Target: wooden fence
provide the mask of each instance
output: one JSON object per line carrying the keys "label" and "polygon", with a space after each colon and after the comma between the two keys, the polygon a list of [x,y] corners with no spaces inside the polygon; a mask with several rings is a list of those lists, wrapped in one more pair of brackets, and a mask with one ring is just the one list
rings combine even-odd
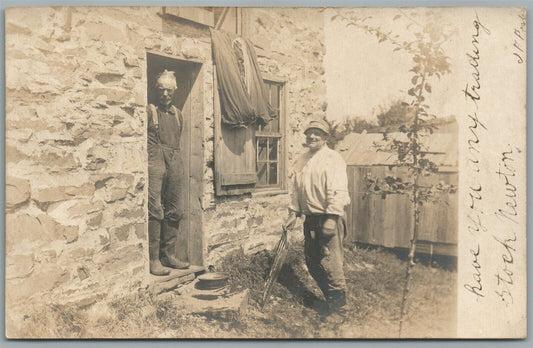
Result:
{"label": "wooden fence", "polygon": [[[373,194],[365,195],[367,174],[377,177],[396,176],[403,176],[408,175],[406,169],[381,165],[379,166],[348,166],[348,177],[351,202],[347,209],[348,241],[383,246],[389,248],[408,248],[413,230],[413,208],[408,196],[399,194],[390,194],[385,197]],[[457,193],[441,195],[438,203],[427,202],[423,204],[420,220],[419,243],[417,247],[418,252],[456,256],[457,234]],[[458,173],[454,172],[440,172],[420,181],[422,185],[441,182],[457,185]]]}

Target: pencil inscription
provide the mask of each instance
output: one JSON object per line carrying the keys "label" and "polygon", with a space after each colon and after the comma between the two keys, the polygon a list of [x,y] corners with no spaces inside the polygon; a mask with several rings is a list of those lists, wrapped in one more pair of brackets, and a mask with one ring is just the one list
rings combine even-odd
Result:
{"label": "pencil inscription", "polygon": [[519,21],[518,26],[514,28],[513,35],[513,54],[515,57],[518,64],[524,64],[525,46],[526,20],[526,16],[522,13],[518,15]]}
{"label": "pencil inscription", "polygon": [[498,230],[498,233],[494,233],[493,237],[500,249],[500,260],[496,270],[497,291],[495,290],[496,295],[507,305],[513,304],[513,297],[512,292],[514,272],[513,268],[514,262],[515,244],[517,240],[516,234],[513,230],[514,226],[518,224],[517,218],[518,214],[517,203],[517,188],[514,182],[516,174],[516,170],[513,165],[514,159],[513,147],[509,144],[507,149],[501,153],[501,158],[498,167],[497,173],[500,180],[503,184],[504,198],[502,202],[504,206],[497,209],[494,213],[504,224],[504,228]]}
{"label": "pencil inscription", "polygon": [[[476,238],[489,231],[484,222],[483,199],[483,187],[480,181],[479,175],[481,170],[484,166],[481,162],[482,137],[480,136],[482,132],[487,131],[487,129],[481,120],[481,116],[478,112],[479,107],[478,104],[482,99],[482,76],[480,70],[480,65],[482,57],[481,48],[481,38],[486,35],[490,35],[490,31],[481,21],[477,13],[472,23],[473,33],[471,36],[471,42],[472,46],[470,52],[466,53],[470,67],[470,74],[471,80],[467,82],[463,92],[467,103],[472,105],[474,111],[467,114],[466,119],[469,132],[466,140],[466,144],[468,151],[467,159],[470,181],[467,192],[468,196],[467,201],[467,230]],[[471,273],[469,276],[472,280],[462,285],[466,290],[474,295],[478,298],[485,296],[483,287],[482,264],[479,257],[482,253],[480,243],[476,242],[474,247],[470,247],[471,265]]]}

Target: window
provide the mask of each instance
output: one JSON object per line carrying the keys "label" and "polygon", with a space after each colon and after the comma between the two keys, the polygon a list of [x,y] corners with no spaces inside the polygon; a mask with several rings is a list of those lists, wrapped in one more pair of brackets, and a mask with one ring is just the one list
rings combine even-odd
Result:
{"label": "window", "polygon": [[270,122],[265,126],[259,126],[255,134],[255,140],[257,183],[256,188],[282,188],[284,175],[283,157],[283,145],[284,141],[282,132],[283,128],[283,114],[281,106],[282,104],[282,92],[283,84],[271,81],[265,81],[269,95],[269,102],[272,107],[277,113],[277,117]]}
{"label": "window", "polygon": [[278,116],[263,127],[259,126],[233,129],[221,123],[221,113],[218,95],[218,89],[215,89],[215,188],[216,196],[233,195],[254,192],[274,192],[286,189],[285,156],[285,136],[284,83],[269,79],[264,81],[267,87],[269,102],[276,112]]}

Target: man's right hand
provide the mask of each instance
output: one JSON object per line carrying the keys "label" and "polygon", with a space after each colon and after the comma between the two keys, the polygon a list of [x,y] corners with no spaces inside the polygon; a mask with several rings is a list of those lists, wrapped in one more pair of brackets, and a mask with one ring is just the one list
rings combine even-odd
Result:
{"label": "man's right hand", "polygon": [[288,230],[292,229],[296,222],[297,218],[296,213],[291,211],[287,219],[283,225],[283,230]]}
{"label": "man's right hand", "polygon": [[322,226],[322,234],[326,239],[330,239],[337,234],[337,224],[336,219],[332,216],[330,215],[324,222]]}

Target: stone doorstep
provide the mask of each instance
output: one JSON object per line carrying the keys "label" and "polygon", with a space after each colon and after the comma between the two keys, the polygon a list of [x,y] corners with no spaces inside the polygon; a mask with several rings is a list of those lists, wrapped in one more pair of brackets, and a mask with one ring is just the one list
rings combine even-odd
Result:
{"label": "stone doorstep", "polygon": [[[152,276],[153,282],[150,290],[161,298],[167,298],[173,300],[177,308],[183,309],[186,313],[203,315],[208,317],[220,319],[239,319],[247,312],[249,300],[249,290],[245,289],[241,291],[230,293],[227,287],[215,290],[202,290],[195,288],[198,281],[195,277],[204,272],[204,268],[199,266],[192,266],[186,270],[175,270],[168,276],[160,277]],[[194,272],[193,268],[199,271]]]}
{"label": "stone doorstep", "polygon": [[198,275],[205,272],[205,267],[193,265],[186,269],[171,269],[171,273],[166,276],[160,276],[150,275],[150,283],[149,287],[151,292],[157,295],[162,293],[169,292],[177,288],[187,282],[193,281],[196,277]]}
{"label": "stone doorstep", "polygon": [[248,289],[238,292],[234,292],[230,293],[226,292],[219,292],[194,289],[188,293],[176,297],[176,301],[179,301],[181,305],[188,313],[202,315],[222,319],[239,319],[247,312],[249,300],[249,291]]}

